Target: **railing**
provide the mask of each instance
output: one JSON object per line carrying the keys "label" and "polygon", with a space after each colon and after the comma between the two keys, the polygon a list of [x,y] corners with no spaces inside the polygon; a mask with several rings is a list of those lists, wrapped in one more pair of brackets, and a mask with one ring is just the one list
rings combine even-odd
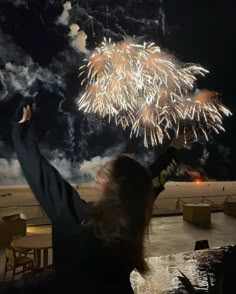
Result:
{"label": "railing", "polygon": [[[218,207],[223,204],[223,202],[234,198],[232,197],[236,197],[236,194],[231,194],[227,195],[215,195],[203,196],[201,195],[185,197],[177,197],[161,198],[157,198],[157,202],[162,201],[172,200],[176,200],[175,209],[181,211],[181,204],[186,204],[190,202],[185,200],[194,199],[200,198],[202,200],[199,202],[203,203],[208,202],[212,207],[216,206]],[[218,197],[224,197],[224,199],[222,202],[222,203],[217,203],[207,198],[216,198]],[[155,207],[158,207],[158,203],[157,204],[156,202]],[[184,200],[182,199],[186,199]]]}
{"label": "railing", "polygon": [[[223,202],[228,200],[230,199],[234,199],[235,196],[236,198],[236,194],[229,194],[227,195],[224,194],[220,195],[213,195],[205,196],[199,195],[195,196],[183,197],[179,197],[157,198],[157,199],[154,205],[155,208],[158,208],[158,202],[163,201],[175,200],[175,209],[179,211],[181,211],[182,205],[185,204],[190,203],[190,202],[186,200],[193,199],[201,198],[200,203],[204,203],[208,202],[213,208],[216,207],[220,210],[220,205],[223,205]],[[17,209],[24,208],[39,207],[42,213],[42,219],[47,217],[44,211],[40,205],[38,204],[34,204],[33,205],[29,205],[9,206],[0,206],[0,210],[3,209]],[[219,198],[217,197],[221,197],[225,199],[220,203],[216,203],[210,199],[208,198]],[[33,218],[29,218],[29,220],[31,219],[35,219]],[[39,218],[34,218],[37,219]]]}

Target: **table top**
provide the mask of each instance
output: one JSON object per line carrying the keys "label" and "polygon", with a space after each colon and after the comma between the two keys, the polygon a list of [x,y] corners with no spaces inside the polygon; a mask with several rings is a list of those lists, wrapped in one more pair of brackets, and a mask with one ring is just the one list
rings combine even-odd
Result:
{"label": "table top", "polygon": [[14,239],[11,243],[11,245],[13,248],[22,249],[47,249],[52,248],[52,238],[51,234],[36,234],[34,235],[28,235]]}

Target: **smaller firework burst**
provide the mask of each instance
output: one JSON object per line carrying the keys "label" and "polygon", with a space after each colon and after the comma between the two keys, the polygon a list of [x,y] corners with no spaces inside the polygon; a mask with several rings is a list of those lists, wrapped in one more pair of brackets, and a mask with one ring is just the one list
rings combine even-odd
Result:
{"label": "smaller firework burst", "polygon": [[207,131],[211,129],[217,134],[221,131],[225,131],[225,130],[222,124],[223,115],[228,116],[233,115],[220,101],[217,93],[207,90],[203,90],[201,91],[197,91],[192,97],[186,98],[186,102],[183,105],[183,120],[185,121],[185,125],[191,126],[193,132],[196,140],[203,135],[206,140],[208,140],[208,136]]}

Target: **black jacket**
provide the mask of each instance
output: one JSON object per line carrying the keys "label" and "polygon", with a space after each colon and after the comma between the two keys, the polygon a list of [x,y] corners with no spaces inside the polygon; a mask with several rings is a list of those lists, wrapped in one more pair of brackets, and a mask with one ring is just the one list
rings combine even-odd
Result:
{"label": "black jacket", "polygon": [[[133,268],[125,267],[122,258],[113,257],[109,252],[104,250],[100,243],[90,231],[84,233],[82,229],[81,223],[86,217],[89,206],[85,201],[81,199],[77,191],[67,182],[62,177],[58,172],[41,154],[35,139],[30,122],[26,122],[21,124],[14,124],[13,131],[13,139],[17,155],[24,174],[34,194],[50,219],[52,223],[53,253],[53,261],[56,271],[55,292],[65,291],[67,293],[83,293],[124,294],[133,293],[130,281],[130,274]],[[175,164],[174,155],[176,151],[174,147],[170,148],[149,167],[152,174],[154,186],[157,194],[162,190],[167,177],[175,168]]]}

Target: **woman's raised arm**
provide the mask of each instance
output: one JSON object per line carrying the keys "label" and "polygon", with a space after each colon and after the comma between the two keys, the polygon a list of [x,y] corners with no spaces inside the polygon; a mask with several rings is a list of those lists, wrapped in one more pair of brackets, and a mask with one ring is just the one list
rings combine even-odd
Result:
{"label": "woman's raised arm", "polygon": [[44,157],[40,152],[35,138],[31,118],[31,111],[29,106],[23,108],[23,115],[21,120],[13,125],[12,135],[16,153],[25,177],[37,199],[52,222],[65,219],[70,222],[75,222],[80,223],[84,219],[87,207],[87,203],[81,199],[77,191],[66,181],[62,177],[59,173]]}
{"label": "woman's raised arm", "polygon": [[149,167],[149,169],[152,175],[153,182],[153,186],[155,193],[156,197],[164,190],[164,186],[169,177],[173,174],[177,167],[176,155],[177,151],[181,149],[187,144],[191,143],[192,137],[191,133],[186,135],[181,135],[178,137],[173,139],[166,151],[159,156]]}

